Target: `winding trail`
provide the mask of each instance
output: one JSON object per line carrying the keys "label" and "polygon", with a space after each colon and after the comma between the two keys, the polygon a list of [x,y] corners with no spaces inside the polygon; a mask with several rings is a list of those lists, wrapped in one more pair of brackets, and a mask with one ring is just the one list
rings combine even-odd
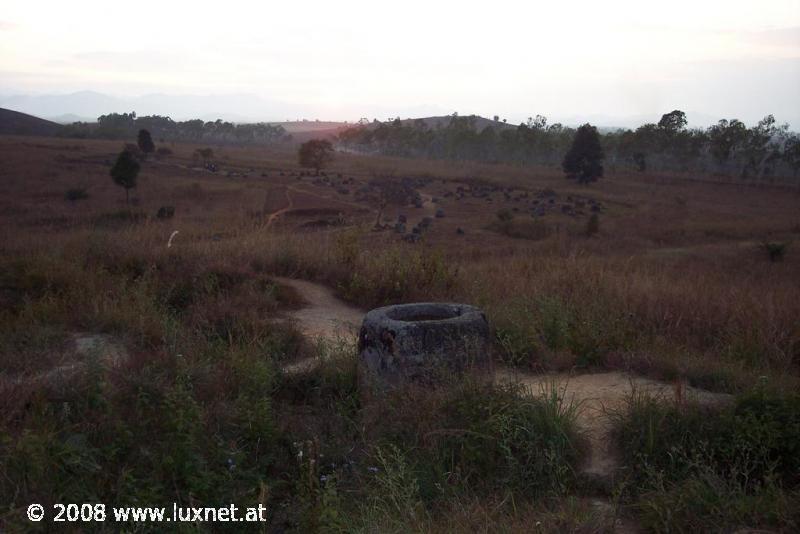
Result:
{"label": "winding trail", "polygon": [[[315,342],[348,343],[354,343],[363,318],[364,312],[343,302],[335,296],[332,290],[325,286],[304,280],[281,277],[272,277],[275,282],[295,289],[305,302],[306,306],[288,313],[289,318],[294,321],[301,333],[310,340]],[[318,362],[317,358],[311,357],[285,364],[282,368],[283,372],[289,374],[294,374],[312,371]]]}
{"label": "winding trail", "polygon": [[612,427],[613,414],[623,411],[633,393],[642,394],[661,399],[664,403],[694,401],[707,405],[722,404],[732,401],[731,395],[714,393],[684,385],[680,382],[666,383],[619,371],[574,375],[568,373],[548,374],[530,374],[510,368],[501,368],[496,371],[495,378],[496,383],[519,383],[536,394],[555,385],[564,400],[578,404],[577,423],[589,442],[589,453],[582,473],[600,478],[611,477],[619,466],[619,460],[612,446],[609,434]]}
{"label": "winding trail", "polygon": [[325,286],[304,280],[281,277],[272,277],[275,282],[294,288],[308,305],[298,310],[289,313],[290,317],[296,321],[301,332],[307,337],[314,339],[323,339],[333,341],[345,338],[354,338],[357,334],[364,315],[363,311],[347,304],[336,297],[331,289]]}
{"label": "winding trail", "polygon": [[268,228],[273,224],[276,219],[285,213],[293,209],[294,205],[293,201],[291,197],[289,188],[287,186],[284,191],[287,203],[285,207],[278,210],[270,214],[265,227]]}

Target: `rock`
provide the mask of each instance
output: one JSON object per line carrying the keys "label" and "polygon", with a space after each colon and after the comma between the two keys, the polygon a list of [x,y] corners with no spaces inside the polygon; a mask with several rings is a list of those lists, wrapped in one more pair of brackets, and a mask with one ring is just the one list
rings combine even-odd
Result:
{"label": "rock", "polygon": [[382,307],[366,313],[359,335],[359,386],[366,395],[373,394],[408,383],[434,384],[454,375],[474,370],[485,370],[490,368],[490,329],[484,314],[480,309],[465,304],[445,303],[416,303]]}
{"label": "rock", "polygon": [[398,222],[395,226],[395,230],[397,233],[401,233],[401,234],[406,232],[406,227],[404,223]]}
{"label": "rock", "polygon": [[406,215],[402,214],[401,214],[399,215],[398,216],[398,222],[402,223],[406,223],[407,222],[407,218]]}
{"label": "rock", "polygon": [[436,218],[441,218],[445,217],[445,214],[443,209],[440,208],[436,210],[435,214]]}
{"label": "rock", "polygon": [[465,232],[461,227],[457,228],[456,233],[459,235],[464,235],[465,233]]}

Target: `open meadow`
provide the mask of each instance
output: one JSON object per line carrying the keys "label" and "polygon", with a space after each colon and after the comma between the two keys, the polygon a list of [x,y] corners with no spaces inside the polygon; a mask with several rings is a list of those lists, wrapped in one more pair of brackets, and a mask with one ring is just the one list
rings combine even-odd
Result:
{"label": "open meadow", "polygon": [[[0,136],[0,530],[26,530],[28,503],[99,502],[131,505],[265,502],[270,512],[268,531],[495,532],[729,531],[747,527],[789,532],[800,528],[800,188],[785,185],[755,184],[706,174],[615,171],[589,186],[566,180],[559,167],[395,158],[340,152],[320,173],[298,166],[296,147],[211,147],[182,143],[158,144],[168,149],[145,159],[129,201],[109,175],[120,141]],[[371,403],[358,394],[354,336],[310,337],[295,316],[316,303],[286,279],[306,280],[327,288],[351,311],[420,300],[474,303],[485,311],[493,336],[492,358],[497,371],[539,380],[541,392],[516,383],[459,380],[435,390],[411,387]],[[558,388],[573,377],[612,374],[665,384],[671,399],[656,401],[635,389],[609,417],[613,424],[602,438],[587,436],[581,422],[583,403]],[[615,467],[595,477],[583,467],[596,439],[609,441]],[[684,391],[701,391],[721,402],[697,403]],[[314,358],[318,365],[289,373],[292,363]]]}

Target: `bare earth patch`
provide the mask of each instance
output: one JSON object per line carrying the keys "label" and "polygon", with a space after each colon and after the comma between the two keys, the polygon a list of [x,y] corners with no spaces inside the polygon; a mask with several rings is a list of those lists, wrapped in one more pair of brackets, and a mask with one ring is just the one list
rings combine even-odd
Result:
{"label": "bare earth patch", "polygon": [[[306,306],[288,313],[289,317],[294,321],[303,335],[310,340],[335,342],[342,341],[354,341],[358,333],[363,318],[364,312],[343,302],[334,295],[332,290],[322,285],[303,280],[280,277],[273,277],[274,282],[294,288],[305,302]],[[289,374],[310,371],[317,363],[317,358],[311,357],[284,365],[283,371]]]}

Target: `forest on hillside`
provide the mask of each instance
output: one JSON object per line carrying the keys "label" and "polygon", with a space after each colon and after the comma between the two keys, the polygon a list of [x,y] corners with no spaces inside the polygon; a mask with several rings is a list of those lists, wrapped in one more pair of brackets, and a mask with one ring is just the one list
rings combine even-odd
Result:
{"label": "forest on hillside", "polygon": [[66,125],[62,131],[62,135],[75,138],[130,139],[136,136],[138,131],[143,129],[149,131],[153,138],[162,141],[175,141],[222,144],[271,144],[291,141],[291,137],[281,125],[274,125],[267,123],[255,123],[237,124],[220,120],[206,122],[200,119],[176,121],[167,116],[137,116],[135,112],[129,113],[112,113],[100,116],[96,123],[78,122]]}
{"label": "forest on hillside", "polygon": [[[769,115],[750,128],[738,119],[724,119],[709,128],[687,128],[686,114],[678,109],[663,115],[658,123],[645,124],[636,129],[619,129],[604,133],[601,140],[609,169],[616,170],[699,172],[731,176],[757,181],[779,178],[796,178],[800,167],[800,137],[785,124],[778,124],[773,115]],[[425,120],[364,123],[342,131],[337,139],[343,148],[353,151],[394,156],[525,164],[558,165],[569,148],[576,130],[558,123],[550,124],[541,114],[514,128],[501,123],[480,129],[476,128],[477,117],[453,114],[445,125],[432,127]]]}

